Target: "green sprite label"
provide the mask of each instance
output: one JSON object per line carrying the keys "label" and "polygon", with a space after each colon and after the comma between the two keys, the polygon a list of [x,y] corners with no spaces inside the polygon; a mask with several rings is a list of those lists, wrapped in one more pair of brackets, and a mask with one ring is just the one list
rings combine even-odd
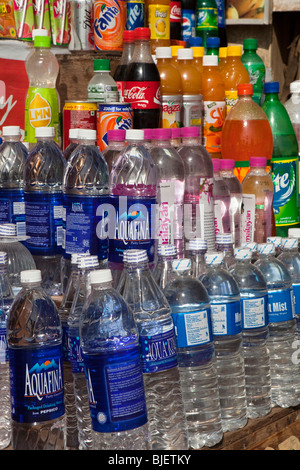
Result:
{"label": "green sprite label", "polygon": [[298,157],[293,158],[283,159],[276,159],[272,160],[272,177],[274,188],[274,195],[273,206],[276,226],[290,225],[299,223],[299,180],[298,161]]}
{"label": "green sprite label", "polygon": [[201,30],[205,29],[212,30],[218,30],[218,15],[217,8],[198,8],[196,11],[196,30]]}
{"label": "green sprite label", "polygon": [[54,127],[55,131],[55,141],[58,142],[60,133],[59,130],[59,105],[57,92],[55,88],[47,88],[29,87],[27,94],[25,108],[25,139],[27,142],[36,143],[35,132],[36,127]]}

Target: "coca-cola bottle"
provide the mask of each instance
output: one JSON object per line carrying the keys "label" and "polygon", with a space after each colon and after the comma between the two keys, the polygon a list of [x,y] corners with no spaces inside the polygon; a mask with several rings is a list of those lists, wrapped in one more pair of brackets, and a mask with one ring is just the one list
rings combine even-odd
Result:
{"label": "coca-cola bottle", "polygon": [[159,128],[161,108],[160,91],[160,76],[157,67],[152,58],[150,47],[150,29],[141,27],[135,29],[135,47],[131,61],[127,68],[127,72],[125,78],[125,87],[124,94],[125,102],[130,103],[133,111],[133,128],[137,129],[152,128]]}
{"label": "coca-cola bottle", "polygon": [[125,30],[123,33],[123,51],[118,65],[116,69],[113,77],[117,84],[119,93],[119,101],[124,103],[124,98],[125,78],[127,67],[131,59],[133,54],[134,48],[135,35],[134,30]]}
{"label": "coca-cola bottle", "polygon": [[170,3],[170,39],[173,40],[181,40],[181,31],[182,15],[181,4],[181,0],[171,0]]}

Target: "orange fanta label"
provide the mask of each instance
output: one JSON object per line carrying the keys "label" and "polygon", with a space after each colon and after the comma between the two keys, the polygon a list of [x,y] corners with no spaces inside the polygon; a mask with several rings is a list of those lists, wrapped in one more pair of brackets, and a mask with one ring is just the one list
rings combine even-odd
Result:
{"label": "orange fanta label", "polygon": [[122,50],[123,46],[123,32],[125,28],[126,20],[126,14],[127,4],[125,0],[95,0],[94,7],[94,50]]}
{"label": "orange fanta label", "polygon": [[130,104],[117,103],[115,104],[100,104],[97,113],[97,144],[100,150],[102,151],[107,147],[108,143],[108,139],[107,134],[109,130],[116,129],[123,129],[125,130],[133,128],[133,116],[132,109]]}
{"label": "orange fanta label", "polygon": [[209,153],[215,153],[221,151],[221,137],[226,105],[225,101],[204,101],[204,124],[203,129],[204,145]]}

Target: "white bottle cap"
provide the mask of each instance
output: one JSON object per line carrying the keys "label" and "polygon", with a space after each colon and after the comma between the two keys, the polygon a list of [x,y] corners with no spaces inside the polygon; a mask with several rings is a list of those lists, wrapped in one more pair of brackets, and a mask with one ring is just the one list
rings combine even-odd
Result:
{"label": "white bottle cap", "polygon": [[129,141],[134,140],[143,141],[144,139],[144,130],[140,129],[127,129],[126,132],[125,140]]}
{"label": "white bottle cap", "polygon": [[172,58],[172,51],[171,47],[157,47],[156,50],[156,59],[165,58]]}
{"label": "white bottle cap", "polygon": [[172,265],[172,269],[175,271],[182,272],[191,269],[191,260],[187,258],[185,258],[181,259],[173,260]]}
{"label": "white bottle cap", "polygon": [[217,66],[218,64],[218,56],[216,55],[204,55],[203,58],[203,66]]}
{"label": "white bottle cap", "polygon": [[191,59],[193,59],[193,49],[189,48],[181,48],[183,49],[178,49],[178,60]]}
{"label": "white bottle cap", "polygon": [[252,257],[252,253],[251,249],[243,248],[237,248],[234,250],[234,254],[235,258],[240,260],[243,259],[249,259]]}
{"label": "white bottle cap", "polygon": [[296,238],[282,238],[282,240],[281,247],[287,249],[294,249],[294,248],[298,249],[298,239]]}
{"label": "white bottle cap", "polygon": [[42,279],[40,270],[27,270],[25,271],[21,271],[20,276],[21,284],[26,283],[33,283],[40,282]]}
{"label": "white bottle cap", "polygon": [[48,36],[48,31],[46,29],[38,28],[40,29],[36,28],[38,29],[33,29],[32,32],[32,39],[35,40],[33,39],[37,36]]}
{"label": "white bottle cap", "polygon": [[242,243],[242,248],[249,248],[252,252],[254,251],[255,253],[258,249],[258,244],[255,242],[246,242]]}
{"label": "white bottle cap", "polygon": [[2,135],[5,136],[20,136],[20,126],[3,126],[2,131]]}
{"label": "white bottle cap", "polygon": [[233,242],[233,237],[231,233],[220,233],[216,234],[216,243],[219,244],[232,244]]}
{"label": "white bottle cap", "polygon": [[100,270],[96,270],[91,272],[90,275],[90,283],[91,285],[95,284],[99,284],[108,282],[112,281],[112,277],[111,270],[109,269],[102,269]]}
{"label": "white bottle cap", "polygon": [[126,263],[136,263],[144,261],[148,261],[148,256],[146,250],[130,249],[129,250],[125,250],[123,253],[123,262]]}
{"label": "white bottle cap", "polygon": [[297,80],[290,83],[290,89],[291,93],[300,93],[300,80]]}
{"label": "white bottle cap", "polygon": [[189,250],[207,250],[207,242],[205,239],[197,238],[193,238],[195,239],[191,239],[189,243]]}
{"label": "white bottle cap", "polygon": [[158,246],[158,254],[159,254],[163,256],[172,256],[177,254],[177,250],[175,245],[165,245],[163,244]]}
{"label": "white bottle cap", "polygon": [[97,137],[96,130],[92,129],[78,129],[78,139],[85,139],[92,140],[96,141]]}
{"label": "white bottle cap", "polygon": [[282,238],[280,237],[273,236],[275,237],[267,237],[267,243],[272,243],[277,247],[281,246]]}
{"label": "white bottle cap", "polygon": [[289,228],[288,231],[288,237],[295,238],[300,238],[300,228]]}
{"label": "white bottle cap", "polygon": [[89,268],[98,267],[99,265],[98,257],[96,256],[88,256],[84,257],[80,257],[78,261],[78,264],[79,268]]}
{"label": "white bottle cap", "polygon": [[1,265],[6,264],[7,264],[8,260],[8,256],[6,252],[2,251],[0,253],[0,263]]}
{"label": "white bottle cap", "polygon": [[55,133],[54,127],[37,127],[35,130],[35,136],[36,138],[41,137],[54,137]]}
{"label": "white bottle cap", "polygon": [[71,128],[73,129],[69,129],[69,137],[70,139],[75,138],[75,139],[78,138],[79,133],[79,129],[77,128]]}
{"label": "white bottle cap", "polygon": [[88,256],[89,256],[88,254],[80,253],[72,253],[71,256],[71,264],[78,264],[80,259],[83,257]]}
{"label": "white bottle cap", "polygon": [[222,263],[224,258],[224,254],[221,252],[210,252],[205,255],[205,260],[207,265],[218,265]]}
{"label": "white bottle cap", "polygon": [[275,244],[273,243],[261,243],[263,244],[258,244],[258,250],[259,254],[271,254],[275,253]]}
{"label": "white bottle cap", "polygon": [[16,229],[16,225],[14,224],[8,223],[6,224],[1,224],[0,227],[0,236],[16,236],[17,232]]}

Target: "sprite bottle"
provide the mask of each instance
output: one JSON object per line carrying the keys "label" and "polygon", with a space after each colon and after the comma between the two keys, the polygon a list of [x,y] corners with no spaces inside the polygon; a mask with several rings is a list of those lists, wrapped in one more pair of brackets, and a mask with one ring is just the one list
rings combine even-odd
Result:
{"label": "sprite bottle", "polygon": [[253,86],[253,100],[258,104],[262,104],[262,98],[264,86],[265,78],[265,66],[263,61],[257,53],[257,39],[253,38],[246,38],[243,43],[243,54],[241,57],[242,62],[249,74],[250,82]]}

